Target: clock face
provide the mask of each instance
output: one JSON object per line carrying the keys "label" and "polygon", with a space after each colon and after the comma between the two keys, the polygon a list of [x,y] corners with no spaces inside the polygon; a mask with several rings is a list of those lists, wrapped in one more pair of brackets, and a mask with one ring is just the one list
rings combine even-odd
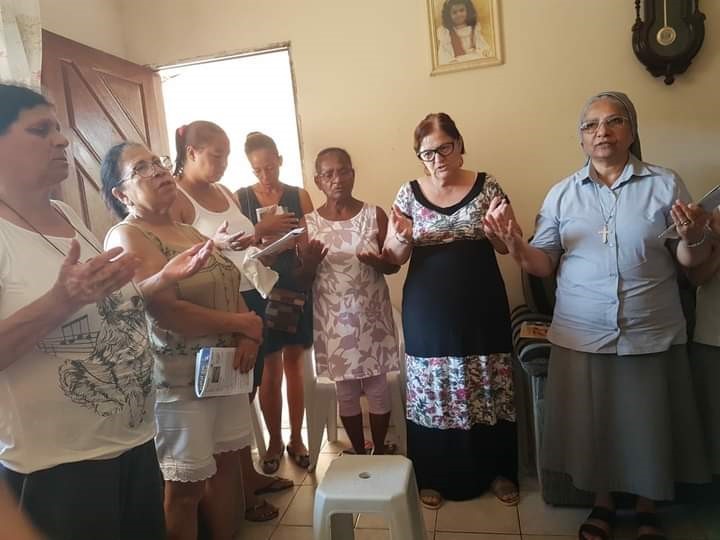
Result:
{"label": "clock face", "polygon": [[686,51],[691,47],[691,38],[688,25],[684,18],[686,14],[686,3],[678,0],[646,0],[654,4],[654,20],[649,28],[648,45],[655,54],[665,57],[673,57]]}

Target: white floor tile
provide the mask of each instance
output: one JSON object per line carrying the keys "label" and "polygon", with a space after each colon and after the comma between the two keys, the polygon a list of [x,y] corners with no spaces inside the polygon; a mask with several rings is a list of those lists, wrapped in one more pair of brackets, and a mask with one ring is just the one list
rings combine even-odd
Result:
{"label": "white floor tile", "polygon": [[461,502],[447,501],[438,511],[436,527],[438,531],[456,532],[515,534],[520,533],[517,511],[515,507],[508,507],[501,504],[493,495],[486,494],[479,498]]}
{"label": "white floor tile", "polygon": [[521,528],[523,535],[555,535],[576,536],[579,525],[583,522],[589,513],[589,509],[560,508],[547,505],[543,501],[539,492],[533,492],[521,491],[521,500],[518,508]]}
{"label": "white floor tile", "polygon": [[313,486],[304,485],[299,487],[297,492],[281,521],[282,525],[305,526],[312,526],[313,520],[313,511],[315,490]]}
{"label": "white floor tile", "polygon": [[235,540],[269,540],[275,529],[275,526],[271,525],[259,525],[251,524],[248,522],[244,522],[243,526],[238,531],[235,536]]}
{"label": "white floor tile", "polygon": [[521,540],[521,537],[517,535],[497,534],[458,533],[457,532],[437,532],[435,536],[435,540]]}
{"label": "white floor tile", "polygon": [[308,527],[280,525],[275,531],[270,540],[313,540],[313,534],[312,527]]}

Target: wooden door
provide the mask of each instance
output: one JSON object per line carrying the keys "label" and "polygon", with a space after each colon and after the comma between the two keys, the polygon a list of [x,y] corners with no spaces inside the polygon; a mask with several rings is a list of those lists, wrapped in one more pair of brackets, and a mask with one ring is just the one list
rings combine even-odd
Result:
{"label": "wooden door", "polygon": [[141,142],[160,155],[168,154],[168,143],[159,76],[152,70],[73,41],[43,29],[42,82],[48,97],[56,106],[58,117],[71,144],[72,159],[68,178],[54,195],[66,202],[82,216],[88,227],[102,240],[109,228],[117,221],[104,204],[101,193],[100,165],[103,157],[110,147],[125,140]]}

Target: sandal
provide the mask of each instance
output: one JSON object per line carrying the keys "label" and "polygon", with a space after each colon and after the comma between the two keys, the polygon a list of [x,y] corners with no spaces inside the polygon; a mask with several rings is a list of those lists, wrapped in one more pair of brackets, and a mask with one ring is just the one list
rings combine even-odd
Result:
{"label": "sandal", "polygon": [[515,483],[503,477],[498,477],[491,483],[491,489],[496,498],[505,506],[517,506],[520,500],[519,490]]}
{"label": "sandal", "polygon": [[[580,527],[578,534],[579,540],[585,540],[585,537],[583,533],[597,537],[603,540],[607,540],[611,537],[615,519],[615,511],[604,507],[595,506],[585,521]],[[591,520],[599,521],[607,524],[607,530],[588,522]]]}
{"label": "sandal", "polygon": [[374,448],[371,453],[374,455],[393,455],[397,453],[398,452],[398,448],[396,444],[392,443],[386,443],[383,450],[382,454],[377,454]]}
{"label": "sandal", "polygon": [[443,497],[438,491],[431,489],[421,489],[420,492],[420,497],[422,505],[426,508],[430,510],[437,510],[443,505],[444,501]]}
{"label": "sandal", "polygon": [[267,475],[272,475],[276,473],[279,468],[282,457],[284,451],[282,448],[279,453],[270,455],[266,453],[262,460],[261,465],[263,472]]}
{"label": "sandal", "polygon": [[[657,516],[654,512],[636,512],[636,518],[638,529],[644,527],[654,528],[655,529],[660,530],[659,524]],[[648,533],[637,536],[637,540],[667,540],[666,536],[660,532],[658,533]]]}
{"label": "sandal", "polygon": [[294,482],[289,479],[277,476],[270,477],[271,481],[267,484],[255,490],[254,493],[256,495],[260,495],[279,492],[292,488],[294,486]]}
{"label": "sandal", "polygon": [[264,522],[272,520],[278,517],[279,513],[279,509],[264,499],[257,504],[245,510],[245,520],[253,522]]}
{"label": "sandal", "polygon": [[297,453],[292,449],[290,445],[287,445],[286,449],[289,457],[293,460],[298,467],[306,469],[309,468],[310,462],[310,457],[308,453],[301,454]]}

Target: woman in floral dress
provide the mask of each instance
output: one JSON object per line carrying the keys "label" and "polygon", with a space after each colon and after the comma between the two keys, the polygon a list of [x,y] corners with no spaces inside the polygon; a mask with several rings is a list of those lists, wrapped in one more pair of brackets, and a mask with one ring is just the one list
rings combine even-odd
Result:
{"label": "woman in floral dress", "polygon": [[382,209],[365,203],[352,196],[355,175],[349,154],[341,148],[327,148],[319,153],[316,162],[316,183],[326,197],[326,202],[315,211],[305,216],[309,238],[324,244],[328,254],[318,266],[313,288],[314,344],[318,373],[328,376],[336,382],[340,416],[353,446],[354,453],[366,453],[360,399],[362,392],[367,396],[371,429],[375,453],[386,453],[389,449],[384,442],[390,415],[390,396],[385,373],[398,369],[398,351],[389,292],[383,275],[396,272],[400,268],[383,260],[379,253],[387,231],[388,217]]}
{"label": "woman in floral dress", "polygon": [[495,177],[463,169],[464,142],[452,119],[443,112],[427,116],[415,129],[415,150],[429,174],[402,186],[396,198],[390,219],[391,227],[385,243],[385,258],[398,264],[410,261],[403,297],[403,325],[406,344],[408,455],[413,461],[423,504],[433,508],[439,507],[444,499],[464,500],[476,497],[490,487],[501,502],[510,505],[517,504],[517,444],[511,358],[511,332],[508,301],[503,281],[494,252],[507,253],[505,245],[495,237],[486,235],[483,226],[484,214],[505,197]]}

